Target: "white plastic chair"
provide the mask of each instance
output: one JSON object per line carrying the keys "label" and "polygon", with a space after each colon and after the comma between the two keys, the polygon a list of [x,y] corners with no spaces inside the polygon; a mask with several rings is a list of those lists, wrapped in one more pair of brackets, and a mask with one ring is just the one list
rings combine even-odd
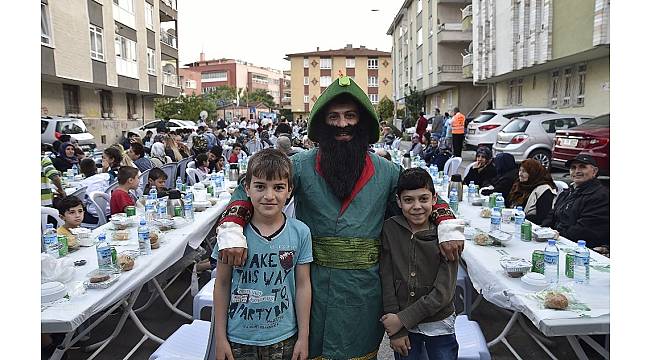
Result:
{"label": "white plastic chair", "polygon": [[191,157],[187,157],[178,162],[178,166],[176,174],[176,178],[180,176],[182,182],[185,183],[187,182],[186,177],[186,171],[185,171],[187,167],[189,162],[191,161]]}
{"label": "white plastic chair", "polygon": [[215,281],[216,273],[216,267],[212,272],[210,281],[204,286],[200,289],[198,293],[194,296],[193,303],[193,319],[200,320],[201,316],[201,312],[203,308],[208,307],[212,308],[213,304],[213,293]]}
{"label": "white plastic chair", "polygon": [[76,191],[69,195],[70,196],[74,196],[78,198],[82,201],[84,200],[86,192],[87,186],[85,186],[83,187],[76,190]]}
{"label": "white plastic chair", "polygon": [[[149,360],[179,359],[190,360],[202,360],[206,358],[209,343],[213,332],[212,321],[195,320],[190,324],[185,324],[180,327],[161,344],[158,348],[149,358]],[[214,359],[214,356],[209,359]]]}
{"label": "white plastic chair", "polygon": [[557,195],[558,195],[563,191],[569,188],[569,185],[562,181],[556,180],[554,180],[557,190]]}
{"label": "white plastic chair", "polygon": [[165,185],[168,188],[174,188],[175,186],[176,175],[177,165],[179,165],[175,162],[171,162],[173,163],[168,163],[162,166],[161,169],[167,175],[167,179]]}
{"label": "white plastic chair", "polygon": [[295,197],[291,197],[290,202],[286,205],[285,205],[283,209],[283,213],[289,218],[295,218],[295,205],[294,201]]}
{"label": "white plastic chair", "polygon": [[464,171],[463,177],[463,181],[467,176],[469,172],[473,167],[476,163],[477,162],[473,162],[467,166]]}
{"label": "white plastic chair", "polygon": [[190,186],[194,185],[197,181],[201,181],[204,176],[196,169],[188,167],[189,168],[186,168],[187,179]]}
{"label": "white plastic chair", "polygon": [[445,162],[444,169],[444,173],[449,176],[456,174],[459,167],[462,161],[462,157],[453,157],[449,159]]}
{"label": "white plastic chair", "polygon": [[106,188],[105,193],[109,195],[110,197],[110,195],[114,189],[118,187],[119,184],[118,181],[115,181]]}
{"label": "white plastic chair", "polygon": [[56,209],[48,207],[41,206],[41,233],[45,233],[44,232],[46,228],[47,220],[48,216],[49,216],[53,217],[56,221],[55,229],[61,226],[63,223],[62,219],[59,217],[59,213]]}
{"label": "white plastic chair", "polygon": [[484,336],[478,323],[474,321],[470,321],[465,315],[460,315],[456,317],[455,328],[455,334],[459,347],[458,356],[457,360],[468,360],[472,359],[481,360],[490,360],[491,356],[486,343]]}
{"label": "white plastic chair", "polygon": [[99,191],[95,191],[90,194],[89,197],[90,202],[94,205],[97,210],[98,221],[98,225],[106,224],[107,220],[106,212],[109,207],[110,199],[110,195]]}
{"label": "white plastic chair", "polygon": [[187,164],[186,168],[195,168],[193,169],[197,168],[195,166],[195,162],[193,159],[191,162],[190,160]]}

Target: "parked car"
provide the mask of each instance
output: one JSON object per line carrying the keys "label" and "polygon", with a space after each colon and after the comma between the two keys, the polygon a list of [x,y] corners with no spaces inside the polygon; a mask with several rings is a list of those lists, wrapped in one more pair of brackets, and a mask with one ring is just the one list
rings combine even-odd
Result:
{"label": "parked car", "polygon": [[585,153],[590,155],[596,160],[599,170],[599,175],[609,176],[609,159],[610,137],[609,131],[610,123],[610,114],[606,114],[597,117],[571,129],[565,130],[557,131],[555,138],[552,154],[552,166],[557,167],[564,168],[565,163],[580,153]]}
{"label": "parked car", "polygon": [[[198,128],[195,122],[187,120],[170,119],[167,123],[167,127],[171,130],[190,129],[196,130]],[[164,120],[159,119],[158,120],[154,120],[139,127],[128,130],[134,133],[140,134],[140,137],[144,137],[147,131],[151,130],[155,136],[157,132],[157,127],[160,122]]]}
{"label": "parked car", "polygon": [[513,108],[511,109],[497,109],[481,111],[479,115],[470,122],[467,127],[467,131],[465,135],[465,142],[468,148],[475,148],[482,145],[492,146],[496,141],[498,132],[512,119],[518,117],[541,114],[554,114],[558,111],[544,108]]}
{"label": "parked car", "polygon": [[70,135],[72,139],[76,140],[81,148],[85,150],[88,150],[96,148],[95,137],[89,133],[85,124],[82,119],[77,118],[53,116],[41,116],[41,143],[50,146],[52,145],[54,141],[58,140],[61,135],[66,134]]}
{"label": "parked car", "polygon": [[516,162],[519,163],[528,158],[532,158],[538,161],[548,169],[550,169],[551,159],[551,155],[555,134],[557,130],[569,129],[583,123],[592,118],[587,116],[579,115],[555,114],[541,114],[514,118],[498,133],[496,142],[493,147],[493,151],[495,155],[499,153],[509,153],[514,156]]}

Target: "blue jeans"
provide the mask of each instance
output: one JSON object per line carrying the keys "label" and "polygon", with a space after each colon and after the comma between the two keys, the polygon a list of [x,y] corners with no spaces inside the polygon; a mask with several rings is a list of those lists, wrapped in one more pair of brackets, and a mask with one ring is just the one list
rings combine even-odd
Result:
{"label": "blue jeans", "polygon": [[[428,336],[421,334],[408,332],[408,336],[410,341],[411,349],[406,357],[402,356],[396,352],[394,354],[396,360],[418,360],[427,359],[423,355],[427,355],[429,360],[456,360],[458,356],[458,349],[459,347],[454,334],[437,336]],[[426,350],[426,354],[422,354],[424,348]]]}

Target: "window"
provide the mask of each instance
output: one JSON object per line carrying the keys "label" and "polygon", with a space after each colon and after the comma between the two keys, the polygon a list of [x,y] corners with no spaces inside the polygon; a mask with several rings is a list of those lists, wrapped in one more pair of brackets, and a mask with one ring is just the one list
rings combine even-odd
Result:
{"label": "window", "polygon": [[516,104],[521,105],[523,102],[523,78],[518,78],[516,84],[517,84],[516,101],[517,101]]}
{"label": "window", "polygon": [[429,53],[428,56],[428,69],[430,72],[433,71],[433,66],[432,53]]}
{"label": "window", "polygon": [[254,74],[252,76],[252,81],[253,83],[262,84],[268,84],[269,80],[268,77],[262,75]]}
{"label": "window", "polygon": [[147,72],[151,75],[156,75],[155,49],[154,51],[154,49],[147,48]]}
{"label": "window", "polygon": [[421,27],[417,30],[416,37],[416,46],[420,47],[423,43],[423,31]]}
{"label": "window", "polygon": [[62,85],[64,100],[64,108],[66,114],[80,114],[79,99],[79,86],[73,85],[64,84]]}
{"label": "window", "polygon": [[49,11],[47,5],[41,2],[41,44],[48,45],[53,45],[52,37],[52,33],[50,21]]}
{"label": "window", "polygon": [[584,106],[585,95],[586,75],[586,64],[582,64],[578,66],[577,76],[578,76],[577,83],[576,106]]}
{"label": "window", "polygon": [[447,92],[447,96],[448,98],[447,100],[448,104],[447,104],[449,109],[451,109],[453,105],[453,90],[452,92],[451,90]]}
{"label": "window", "polygon": [[309,78],[308,76],[304,76],[303,83],[303,85],[309,85]]}
{"label": "window", "polygon": [[197,85],[195,80],[189,79],[184,81],[184,86],[186,88],[196,89],[196,85]]}
{"label": "window", "polygon": [[571,105],[571,93],[572,87],[571,89],[572,82],[573,70],[572,68],[568,68],[564,70],[564,87],[562,104],[563,106],[567,106]]}
{"label": "window", "polygon": [[378,94],[369,94],[369,98],[372,104],[377,104],[378,102]]}
{"label": "window", "polygon": [[368,79],[368,87],[378,87],[377,77],[373,76],[370,76]]}
{"label": "window", "polygon": [[137,115],[137,109],[136,105],[137,101],[137,95],[135,94],[127,93],[126,96],[127,102],[127,106],[128,118],[130,119],[136,117],[133,115]]}
{"label": "window", "polygon": [[113,16],[115,20],[134,29],[135,29],[135,19],[134,4],[133,0],[113,0]]}
{"label": "window", "polygon": [[201,73],[201,81],[204,82],[216,82],[227,81],[228,79],[228,75],[227,71],[215,71],[211,72],[205,72]]}
{"label": "window", "polygon": [[330,58],[321,58],[320,63],[320,69],[331,69],[332,65],[332,59]]}
{"label": "window", "polygon": [[136,78],[138,77],[137,60],[137,55],[136,42],[116,34],[115,39],[116,67],[117,73],[120,75]]}
{"label": "window", "polygon": [[346,68],[355,68],[355,58],[346,58]]}
{"label": "window", "polygon": [[153,31],[154,29],[154,20],[153,22],[154,16],[154,10],[153,5],[149,4],[150,3],[145,2],[145,23],[147,28]]}
{"label": "window", "polygon": [[331,76],[321,76],[320,79],[320,85],[321,87],[325,87],[329,86],[332,82],[332,80]]}
{"label": "window", "polygon": [[376,58],[369,58],[368,61],[368,69],[378,69],[378,59]]}
{"label": "window", "polygon": [[307,57],[304,57],[303,60],[303,66],[304,68],[308,68],[309,66],[309,62]]}
{"label": "window", "polygon": [[90,32],[91,54],[91,58],[98,60],[105,61],[104,56],[103,33],[103,29],[94,25],[90,25],[89,28]]}
{"label": "window", "polygon": [[304,101],[305,105],[307,103],[309,103],[309,97],[308,95],[304,95]]}
{"label": "window", "polygon": [[559,87],[560,83],[559,70],[557,70],[552,72],[551,76],[550,93],[550,106],[552,107],[556,107],[558,103],[558,99]]}
{"label": "window", "polygon": [[508,105],[518,105],[522,104],[523,90],[523,78],[518,79],[514,79],[509,81],[508,100]]}
{"label": "window", "polygon": [[418,61],[416,65],[416,78],[419,79],[423,77],[423,66],[422,61]]}
{"label": "window", "polygon": [[578,125],[576,119],[574,118],[563,118],[561,119],[556,119],[555,122],[555,130],[566,130],[574,127]]}
{"label": "window", "polygon": [[113,111],[112,91],[102,90],[101,89],[100,95],[101,115],[106,118],[110,116]]}

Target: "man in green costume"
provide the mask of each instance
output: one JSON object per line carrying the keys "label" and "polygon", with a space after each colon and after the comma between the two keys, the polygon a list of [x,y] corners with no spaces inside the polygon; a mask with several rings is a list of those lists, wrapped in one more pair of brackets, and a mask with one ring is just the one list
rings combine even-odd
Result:
{"label": "man in green costume", "polygon": [[[396,183],[401,170],[398,166],[368,151],[368,145],[377,142],[379,137],[379,120],[373,106],[361,88],[349,77],[343,76],[329,86],[314,104],[308,126],[308,138],[319,144],[318,148],[292,155],[295,216],[311,229],[314,260],[311,266],[312,298],[309,345],[309,357],[328,359],[371,359],[375,358],[385,330],[379,320],[383,313],[378,261],[380,250],[379,237],[387,207],[394,208]],[[219,259],[225,263],[239,265],[246,259],[246,241],[243,235],[243,226],[250,220],[252,207],[240,184],[219,221],[218,241]],[[454,218],[447,204],[439,198],[433,209],[443,254],[452,259],[459,257],[464,243],[464,237],[457,221],[446,221]]]}

